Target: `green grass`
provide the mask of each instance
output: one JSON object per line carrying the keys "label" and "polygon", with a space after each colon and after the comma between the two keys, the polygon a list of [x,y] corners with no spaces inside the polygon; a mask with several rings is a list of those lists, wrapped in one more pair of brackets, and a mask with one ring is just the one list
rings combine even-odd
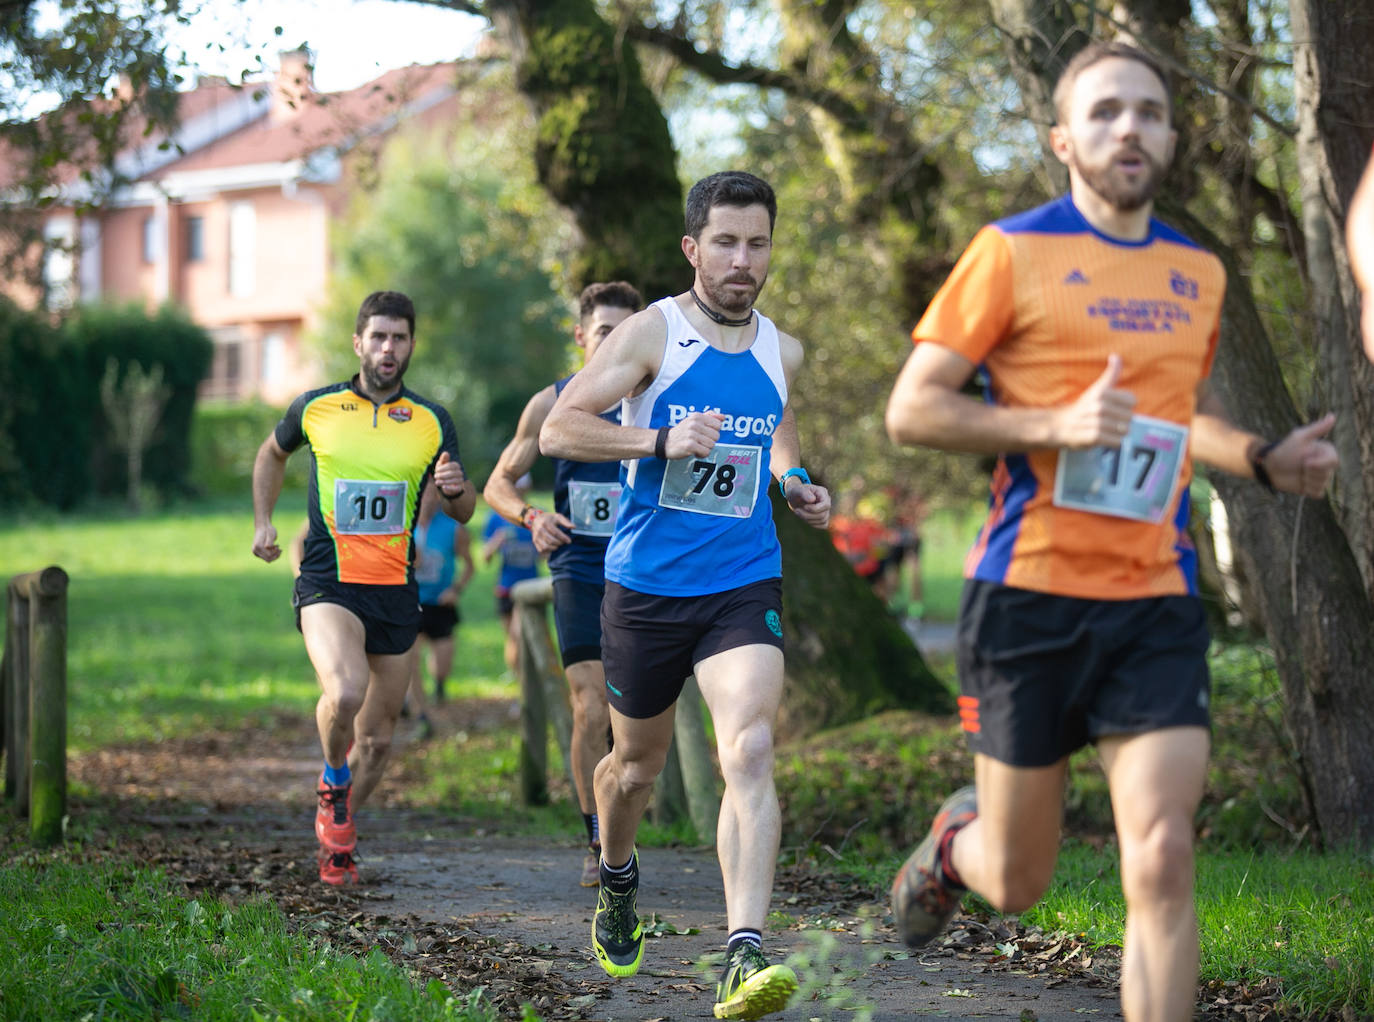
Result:
{"label": "green grass", "polygon": [[[1203,984],[1232,980],[1252,983],[1271,977],[1281,980],[1283,1009],[1290,1018],[1338,1017],[1346,1004],[1365,1014],[1374,1008],[1374,865],[1370,855],[1341,850],[1324,854],[1216,851],[1204,850],[1198,856],[1196,898],[1201,940],[1200,977]],[[1081,843],[1067,843],[1061,853],[1053,886],[1035,907],[1020,916],[1021,923],[1084,935],[1091,944],[1121,946],[1125,908],[1116,858]]]}
{"label": "green grass", "polygon": [[0,957],[0,1002],[6,1022],[48,1022],[55,1019],[96,1019],[112,1022],[170,1019],[324,1022],[338,1019],[490,1022],[498,1016],[478,991],[459,1001],[438,980],[421,987],[376,949],[363,958],[336,952],[325,942],[289,934],[283,914],[275,905],[259,901],[231,908],[214,901],[186,900],[165,877],[154,871],[117,863],[30,858],[0,868],[0,918],[4,918],[8,953]]}

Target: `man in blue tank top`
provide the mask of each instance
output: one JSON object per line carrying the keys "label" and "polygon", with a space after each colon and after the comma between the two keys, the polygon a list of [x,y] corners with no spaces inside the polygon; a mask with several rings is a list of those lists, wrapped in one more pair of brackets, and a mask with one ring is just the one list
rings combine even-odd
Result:
{"label": "man in blue tank top", "polygon": [[[803,358],[802,346],[753,309],[769,267],[776,200],[769,184],[745,172],[723,172],[701,180],[688,193],[682,250],[696,274],[688,292],[661,300],[622,323],[558,397],[539,434],[546,455],[587,461],[622,460],[622,497],[607,553],[602,650],[615,744],[594,772],[602,841],[600,890],[592,943],[602,966],[612,976],[633,976],[643,960],[643,931],[635,908],[639,874],[634,837],[673,735],[674,705],[686,677],[694,673],[713,719],[725,788],[716,832],[730,936],[713,1012],[719,1018],[751,1018],[783,1009],[798,983],[785,965],[770,965],[760,948],[780,836],[780,813],[772,774],[774,726],[782,689],[781,556],[766,489],[775,477],[793,511],[814,527],[826,527],[831,497],[801,469],[797,427],[786,397]],[[606,422],[599,413],[623,398],[621,424]]]}
{"label": "man in blue tank top", "polygon": [[[600,838],[593,783],[594,769],[607,750],[610,723],[601,650],[600,608],[604,590],[604,560],[621,492],[619,461],[585,462],[554,458],[554,509],[551,513],[525,502],[517,481],[531,470],[539,455],[539,432],[558,395],[573,377],[569,375],[542,389],[525,406],[514,437],[501,454],[482,496],[503,518],[530,529],[536,549],[547,556],[553,583],[554,618],[573,711],[571,746],[572,771],[589,844],[579,882],[589,888],[599,885]],[[588,359],[616,326],[643,306],[639,292],[627,282],[591,283],[581,293],[574,341]],[[621,420],[618,400],[601,417],[616,425]]]}

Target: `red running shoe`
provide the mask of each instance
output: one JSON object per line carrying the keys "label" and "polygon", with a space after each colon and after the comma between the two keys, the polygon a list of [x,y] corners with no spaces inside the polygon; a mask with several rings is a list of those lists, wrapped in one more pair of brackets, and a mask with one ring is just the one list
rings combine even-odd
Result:
{"label": "red running shoe", "polygon": [[318,804],[315,826],[316,837],[322,846],[336,852],[352,852],[356,845],[356,830],[351,811],[351,784],[337,786],[327,785],[322,774],[317,786]]}

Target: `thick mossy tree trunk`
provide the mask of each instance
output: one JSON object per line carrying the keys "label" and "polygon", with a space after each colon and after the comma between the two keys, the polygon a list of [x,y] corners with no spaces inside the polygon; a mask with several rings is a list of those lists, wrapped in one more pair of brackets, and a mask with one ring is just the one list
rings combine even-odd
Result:
{"label": "thick mossy tree trunk", "polygon": [[532,104],[537,117],[535,161],[541,183],[555,199],[573,213],[583,241],[572,267],[573,282],[578,289],[590,282],[623,279],[634,283],[650,301],[686,290],[692,279],[679,245],[683,230],[683,192],[676,173],[676,156],[663,112],[644,80],[634,47],[601,18],[591,0],[493,0],[489,8],[512,53],[518,86]]}
{"label": "thick mossy tree trunk", "polygon": [[805,525],[773,490],[773,512],[783,549],[783,616],[788,682],[780,718],[780,731],[796,735],[852,721],[886,709],[901,707],[936,713],[953,712],[953,695],[932,673],[909,638],[868,585],[834,549],[828,533]]}

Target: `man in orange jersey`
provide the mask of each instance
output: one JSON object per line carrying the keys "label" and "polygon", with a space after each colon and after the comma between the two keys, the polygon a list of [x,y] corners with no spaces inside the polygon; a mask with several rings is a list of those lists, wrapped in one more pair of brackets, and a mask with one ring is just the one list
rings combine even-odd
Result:
{"label": "man in orange jersey", "polygon": [[[890,398],[885,422],[894,441],[998,456],[988,518],[967,563],[958,638],[961,719],[975,758],[975,784],[951,795],[893,884],[893,914],[907,943],[920,947],[940,933],[969,887],[1004,912],[1023,911],[1046,890],[1056,861],[1067,758],[1079,746],[1097,744],[1112,794],[1127,912],[1121,998],[1130,1022],[1191,1019],[1196,995],[1198,949],[1193,897],[1193,818],[1202,794],[1209,751],[1207,635],[1186,528],[1191,459],[1287,492],[1320,497],[1336,464],[1328,416],[1271,444],[1230,424],[1206,383],[1216,347],[1225,281],[1221,262],[1151,216],[1152,198],[1174,149],[1168,85],[1160,69],[1141,51],[1121,44],[1092,44],[1070,61],[1055,91],[1054,152],[1070,171],[1069,196],[980,230],[913,332],[915,345]],[[959,393],[977,367],[988,377],[986,403]]]}
{"label": "man in orange jersey", "polygon": [[260,448],[253,469],[254,555],[270,563],[282,554],[270,517],[280,494],[287,457],[304,443],[311,449],[307,530],[293,599],[298,625],[322,689],[315,713],[324,755],[324,769],[317,785],[316,831],[321,881],[337,885],[357,882],[354,813],[380,780],[411,676],[415,642],[421,617],[414,571],[414,531],[421,495],[431,476],[443,498],[444,511],[461,523],[473,514],[476,492],[461,466],[454,424],[445,408],[404,388],[403,377],[413,352],[415,311],[407,295],[385,291],[369,294],[360,307],[352,340],[361,368],[352,379],[299,395]]}

